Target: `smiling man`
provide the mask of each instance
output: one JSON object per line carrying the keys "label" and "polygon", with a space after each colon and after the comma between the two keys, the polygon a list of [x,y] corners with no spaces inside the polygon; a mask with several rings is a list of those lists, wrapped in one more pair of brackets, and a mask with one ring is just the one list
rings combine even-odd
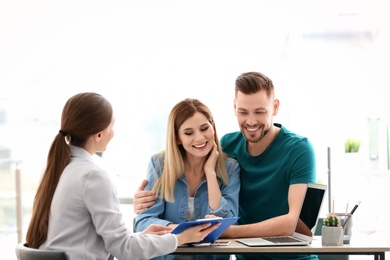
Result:
{"label": "smiling man", "polygon": [[[235,84],[235,93],[234,108],[240,130],[235,132],[224,135],[221,139],[222,150],[231,157],[236,158],[241,167],[240,177],[241,185],[239,200],[239,225],[231,226],[223,236],[227,238],[289,235],[293,233],[303,199],[307,183],[316,181],[314,149],[308,139],[291,132],[281,125],[273,122],[273,117],[277,115],[279,107],[279,100],[275,98],[274,87],[271,79],[259,72],[246,72],[237,77]],[[248,256],[236,255],[237,259],[263,259],[267,256],[271,259],[289,258],[304,259],[305,256],[288,255],[258,256],[254,255]]]}

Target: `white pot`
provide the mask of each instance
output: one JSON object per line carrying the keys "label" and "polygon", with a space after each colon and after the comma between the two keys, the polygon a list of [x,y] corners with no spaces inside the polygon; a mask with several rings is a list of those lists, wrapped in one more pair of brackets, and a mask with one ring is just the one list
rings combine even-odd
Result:
{"label": "white pot", "polygon": [[343,228],[340,226],[336,227],[324,226],[322,228],[322,245],[325,246],[338,246],[343,245]]}

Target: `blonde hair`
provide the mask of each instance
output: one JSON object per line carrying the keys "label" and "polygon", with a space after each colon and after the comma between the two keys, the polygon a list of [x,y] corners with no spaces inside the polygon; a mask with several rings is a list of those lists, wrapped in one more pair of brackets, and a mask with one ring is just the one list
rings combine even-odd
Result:
{"label": "blonde hair", "polygon": [[174,106],[169,115],[167,124],[166,141],[166,149],[157,154],[157,156],[163,163],[163,170],[161,175],[154,185],[152,190],[155,192],[163,199],[169,202],[174,202],[174,189],[176,182],[182,175],[185,169],[184,166],[184,159],[186,152],[182,146],[177,144],[178,136],[178,131],[181,125],[189,118],[198,112],[204,115],[211,124],[215,132],[214,137],[219,155],[216,165],[217,176],[221,179],[225,186],[228,182],[228,177],[225,164],[226,155],[222,152],[213,117],[208,107],[198,100],[189,98],[181,101]]}

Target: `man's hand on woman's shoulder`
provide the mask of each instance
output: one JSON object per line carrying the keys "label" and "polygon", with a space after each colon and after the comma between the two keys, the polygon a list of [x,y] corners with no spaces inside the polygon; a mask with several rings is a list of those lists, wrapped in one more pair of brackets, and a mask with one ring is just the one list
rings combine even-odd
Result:
{"label": "man's hand on woman's shoulder", "polygon": [[141,183],[141,184],[137,190],[134,195],[133,201],[134,211],[135,214],[138,214],[142,212],[150,207],[155,204],[155,201],[157,198],[156,194],[152,191],[148,190],[144,190],[148,182],[145,178]]}

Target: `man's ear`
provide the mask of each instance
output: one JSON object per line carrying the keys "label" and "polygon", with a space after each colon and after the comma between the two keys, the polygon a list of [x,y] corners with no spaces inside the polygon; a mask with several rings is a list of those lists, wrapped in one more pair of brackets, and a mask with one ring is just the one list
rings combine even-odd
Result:
{"label": "man's ear", "polygon": [[274,100],[273,109],[273,116],[276,116],[278,114],[279,108],[280,103],[278,99],[276,99]]}

